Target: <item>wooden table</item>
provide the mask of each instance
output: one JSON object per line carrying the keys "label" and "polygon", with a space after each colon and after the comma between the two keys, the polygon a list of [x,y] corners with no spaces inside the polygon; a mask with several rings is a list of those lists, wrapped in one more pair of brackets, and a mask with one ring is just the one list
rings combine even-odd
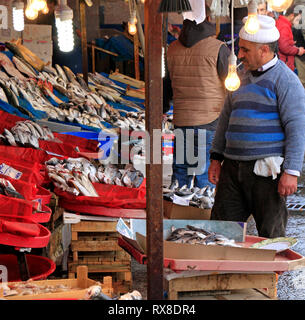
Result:
{"label": "wooden table", "polygon": [[215,296],[217,294],[224,296],[221,291],[227,291],[241,289],[256,289],[272,300],[277,298],[277,290],[276,288],[278,277],[276,273],[273,272],[269,273],[238,273],[212,274],[187,277],[189,276],[183,276],[168,280],[168,278],[165,274],[165,282],[164,287],[168,294],[168,300],[178,300],[179,296],[179,293],[190,293],[193,297],[197,292],[200,296],[200,292],[205,292],[205,295]]}

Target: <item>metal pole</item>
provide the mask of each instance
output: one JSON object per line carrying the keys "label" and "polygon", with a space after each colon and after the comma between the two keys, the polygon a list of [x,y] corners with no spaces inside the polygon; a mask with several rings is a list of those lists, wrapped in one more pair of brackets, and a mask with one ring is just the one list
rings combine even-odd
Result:
{"label": "metal pole", "polygon": [[161,143],[160,150],[153,149],[153,130],[158,129],[161,133],[163,111],[162,102],[163,98],[161,70],[162,42],[162,14],[158,13],[160,0],[146,0],[145,3],[145,107],[145,113],[146,129],[149,135],[149,145],[150,151],[146,158],[147,163],[146,168],[147,206],[146,210],[147,214],[146,228],[147,234],[147,254],[148,258],[147,269],[147,296],[149,300],[159,300],[163,299],[163,209],[162,178],[162,163],[153,163],[154,152],[161,154]]}
{"label": "metal pole", "polygon": [[81,32],[81,36],[82,56],[82,62],[83,78],[88,85],[88,61],[87,42],[86,22],[86,5],[84,1],[85,0],[80,0],[80,14]]}

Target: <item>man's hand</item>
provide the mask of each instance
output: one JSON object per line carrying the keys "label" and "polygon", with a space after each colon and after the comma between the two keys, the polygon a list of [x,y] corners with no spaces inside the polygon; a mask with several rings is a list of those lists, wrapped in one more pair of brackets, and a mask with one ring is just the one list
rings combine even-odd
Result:
{"label": "man's hand", "polygon": [[288,196],[296,192],[297,190],[297,176],[291,175],[285,172],[281,175],[278,186],[278,191],[281,196]]}
{"label": "man's hand", "polygon": [[302,55],[305,53],[305,49],[303,47],[299,47],[299,50],[297,55],[301,56]]}
{"label": "man's hand", "polygon": [[216,185],[218,183],[221,169],[221,162],[217,160],[211,160],[210,165],[208,171],[208,178],[210,182]]}

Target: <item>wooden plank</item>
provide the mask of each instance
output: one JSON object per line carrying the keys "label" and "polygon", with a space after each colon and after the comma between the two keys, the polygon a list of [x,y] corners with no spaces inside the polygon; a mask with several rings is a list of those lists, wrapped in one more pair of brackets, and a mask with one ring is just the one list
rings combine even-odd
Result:
{"label": "wooden plank", "polygon": [[125,75],[116,71],[117,72],[112,72],[109,76],[110,79],[119,81],[120,82],[131,85],[132,86],[138,88],[144,88],[145,86],[145,82],[143,81],[138,80],[131,77]]}
{"label": "wooden plank", "polygon": [[90,221],[117,221],[117,218],[102,216],[93,216],[81,214],[82,215],[66,212],[64,212],[63,219],[65,224],[75,224],[85,220]]}
{"label": "wooden plank", "polygon": [[145,99],[145,91],[144,91],[141,89],[133,89],[128,86],[126,90],[126,95],[132,97],[140,98],[141,99]]}
{"label": "wooden plank", "polygon": [[[73,253],[73,261],[76,262],[89,262],[93,263],[94,262],[98,263],[103,262],[117,262],[128,263],[132,260],[131,259],[130,255],[123,250],[119,251],[113,251],[83,252],[74,251]],[[75,252],[78,256],[74,256]]]}
{"label": "wooden plank", "polygon": [[82,221],[76,224],[72,224],[71,229],[72,231],[83,232],[116,232],[116,229],[117,221],[110,222],[98,221]]}
{"label": "wooden plank", "polygon": [[136,80],[140,80],[140,76],[139,61],[139,45],[138,32],[136,32],[136,34],[134,36],[134,60],[135,76]]}
{"label": "wooden plank", "polygon": [[114,263],[121,264],[126,264],[124,265],[130,264],[130,260],[127,259],[123,260],[124,259],[118,260],[111,260],[108,258],[107,260],[105,259],[100,258],[98,259],[90,257],[78,257],[78,259],[77,260],[73,260],[73,262],[80,264],[86,264],[84,265],[91,264],[105,264],[103,265],[110,264],[116,264]]}
{"label": "wooden plank", "polygon": [[92,43],[91,48],[91,53],[92,69],[92,73],[95,73],[95,47]]}
{"label": "wooden plank", "polygon": [[78,261],[78,251],[74,251],[73,254],[73,261]]}
{"label": "wooden plank", "polygon": [[87,286],[88,268],[85,266],[78,266],[76,270],[77,272],[77,286],[82,288],[87,287]]}
{"label": "wooden plank", "polygon": [[117,266],[123,266],[123,265],[130,269],[131,265],[131,262],[127,260],[123,261],[124,260],[114,261],[107,261],[103,260],[97,261],[92,261],[84,262],[86,261],[76,260],[78,261],[69,262],[70,265],[84,265],[89,266],[87,265],[97,266],[101,265],[106,266],[111,266],[115,268]]}
{"label": "wooden plank", "polygon": [[110,240],[115,241],[118,239],[119,235],[114,233],[110,234],[111,233],[104,233],[100,232],[102,233],[78,233],[78,239],[76,240],[91,241],[97,240],[99,241],[103,241]]}
{"label": "wooden plank", "polygon": [[[103,273],[113,273],[126,272],[130,272],[130,266],[124,265],[118,265],[114,266],[108,265],[86,265],[86,266],[88,269],[88,273],[92,273],[94,272],[98,273],[102,272]],[[69,272],[76,272],[78,265],[73,264],[69,264]]]}
{"label": "wooden plank", "polygon": [[75,240],[74,241],[78,240],[78,233],[76,231],[72,231],[71,234],[71,240]]}
{"label": "wooden plank", "polygon": [[182,278],[178,278],[169,280],[167,284],[168,288],[168,295],[170,300],[177,299],[179,292],[206,291],[207,290],[231,290],[236,289],[259,288],[268,288],[269,295],[272,299],[276,297],[276,289],[277,277],[275,273],[261,274],[247,274],[231,273],[233,274],[228,274],[208,275],[192,277]]}
{"label": "wooden plank", "polygon": [[106,53],[110,55],[116,56],[116,57],[120,55],[118,54],[105,49],[99,47],[93,44],[87,44],[89,45],[87,46],[92,48],[92,53],[96,51],[94,50],[96,50]]}
{"label": "wooden plank", "polygon": [[71,247],[72,251],[116,251],[120,249],[119,245],[118,245],[117,241],[83,241],[77,240],[79,241],[72,241],[71,243]]}
{"label": "wooden plank", "polygon": [[82,69],[83,77],[84,81],[88,84],[88,59],[87,44],[87,40],[86,21],[86,5],[84,1],[80,1],[79,6],[80,4],[80,14],[81,34],[81,38],[82,58]]}
{"label": "wooden plank", "polygon": [[235,289],[237,290],[225,291],[216,291],[218,292],[213,291],[201,292],[197,294],[195,293],[188,294],[182,293],[179,295],[178,300],[213,300],[217,301],[222,300],[270,300],[270,298],[265,295],[257,290],[258,289]]}

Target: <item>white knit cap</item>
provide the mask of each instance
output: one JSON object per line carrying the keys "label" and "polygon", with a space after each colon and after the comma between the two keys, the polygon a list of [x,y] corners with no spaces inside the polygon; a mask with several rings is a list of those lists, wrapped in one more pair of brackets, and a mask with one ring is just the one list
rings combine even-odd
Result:
{"label": "white knit cap", "polygon": [[[245,31],[245,26],[242,27],[239,33],[239,37],[242,39],[252,42],[259,43],[270,43],[274,42],[278,40],[280,36],[280,34],[277,28],[276,29],[275,21],[273,18],[266,15],[257,15],[260,25],[258,32],[254,34],[250,34]],[[242,21],[243,21],[244,25],[246,22],[248,17],[244,17]]]}
{"label": "white knit cap", "polygon": [[195,20],[197,25],[198,24],[202,23],[205,19],[206,17],[205,6],[205,0],[189,0],[192,10],[193,11],[187,12],[183,12],[182,15],[184,20],[188,19],[189,20],[193,21]]}

